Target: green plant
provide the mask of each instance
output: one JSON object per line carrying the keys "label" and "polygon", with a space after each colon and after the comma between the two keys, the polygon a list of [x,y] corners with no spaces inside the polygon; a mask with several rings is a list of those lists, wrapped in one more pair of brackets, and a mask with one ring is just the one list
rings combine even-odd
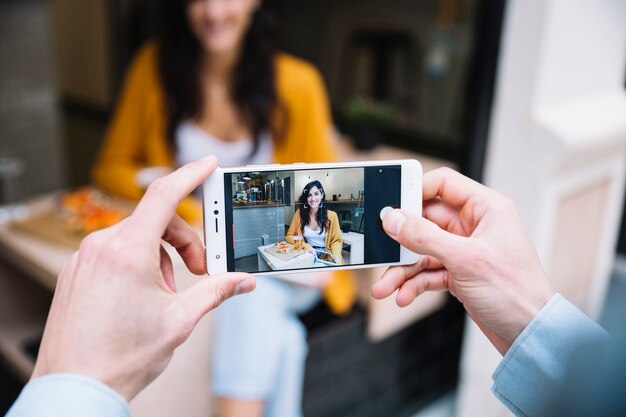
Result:
{"label": "green plant", "polygon": [[390,105],[385,103],[361,96],[354,96],[346,102],[342,112],[343,116],[347,122],[353,125],[366,126],[386,126],[392,123],[396,117],[397,113],[396,109]]}
{"label": "green plant", "polygon": [[354,223],[350,220],[342,220],[340,223],[342,227],[345,226],[350,226]]}

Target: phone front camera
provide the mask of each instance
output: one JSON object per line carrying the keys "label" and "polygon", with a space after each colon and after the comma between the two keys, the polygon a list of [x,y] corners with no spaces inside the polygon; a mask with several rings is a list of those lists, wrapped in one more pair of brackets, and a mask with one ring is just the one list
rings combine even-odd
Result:
{"label": "phone front camera", "polygon": [[219,211],[218,210],[214,210],[214,214],[217,215],[219,214]]}

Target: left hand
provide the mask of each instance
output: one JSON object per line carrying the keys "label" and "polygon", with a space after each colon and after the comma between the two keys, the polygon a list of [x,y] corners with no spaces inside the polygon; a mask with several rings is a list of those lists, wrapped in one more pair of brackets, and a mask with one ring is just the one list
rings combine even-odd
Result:
{"label": "left hand", "polygon": [[171,359],[174,349],[186,340],[197,323],[204,315],[233,295],[252,291],[255,286],[254,277],[243,273],[232,273],[206,277],[184,292],[176,293],[172,262],[161,244],[161,238],[177,249],[190,271],[199,275],[206,275],[203,244],[193,229],[174,214],[180,201],[189,194],[213,172],[217,162],[213,156],[186,165],[173,173],[153,182],[131,216],[114,226],[91,234],[84,239],[79,249],[65,265],[59,276],[55,293],[32,378],[51,373],[77,373],[92,377],[109,385],[129,401],[163,371]]}

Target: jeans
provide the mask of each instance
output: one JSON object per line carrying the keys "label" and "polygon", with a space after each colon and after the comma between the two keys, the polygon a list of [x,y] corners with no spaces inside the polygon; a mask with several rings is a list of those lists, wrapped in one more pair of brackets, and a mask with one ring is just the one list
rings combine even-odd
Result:
{"label": "jeans", "polygon": [[291,416],[297,417],[302,415],[301,404],[305,362],[307,353],[306,330],[296,315],[311,309],[320,299],[322,292],[318,289],[294,285],[273,277],[258,277],[255,292],[228,300],[214,312],[215,326],[213,361],[213,391],[215,395],[234,399],[265,400],[265,417]]}

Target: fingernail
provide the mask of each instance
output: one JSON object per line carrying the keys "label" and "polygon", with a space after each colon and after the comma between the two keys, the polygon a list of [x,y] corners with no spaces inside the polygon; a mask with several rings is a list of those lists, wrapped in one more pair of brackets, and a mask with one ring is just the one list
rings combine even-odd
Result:
{"label": "fingernail", "polygon": [[255,286],[255,282],[254,279],[252,279],[248,278],[238,283],[235,288],[235,295],[245,294],[250,292],[254,290]]}
{"label": "fingernail", "polygon": [[217,159],[216,156],[212,155],[208,155],[204,157],[199,160],[205,162],[210,162]]}
{"label": "fingernail", "polygon": [[400,234],[403,225],[406,220],[406,218],[400,210],[394,210],[387,214],[384,219],[383,224],[385,231],[392,235],[396,236]]}

